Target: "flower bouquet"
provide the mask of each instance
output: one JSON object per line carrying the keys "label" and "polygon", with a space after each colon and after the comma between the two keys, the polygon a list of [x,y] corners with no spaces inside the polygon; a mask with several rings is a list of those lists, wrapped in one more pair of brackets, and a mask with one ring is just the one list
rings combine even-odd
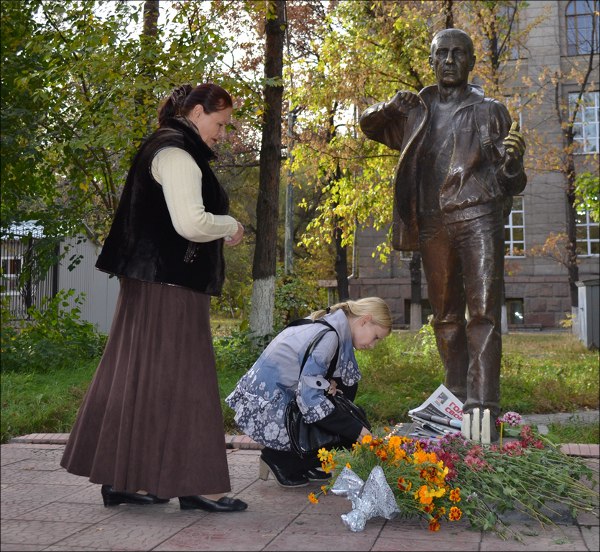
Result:
{"label": "flower bouquet", "polygon": [[[513,417],[497,420],[503,440],[496,444],[484,446],[467,440],[458,432],[440,438],[420,439],[396,435],[393,430],[383,437],[367,436],[350,449],[319,450],[323,470],[333,475],[329,484],[322,486],[320,492],[309,494],[309,500],[314,503],[319,501],[318,496],[335,490],[336,481],[342,472],[354,474],[365,482],[376,467],[380,467],[397,503],[400,516],[425,518],[430,531],[439,531],[443,522],[454,522],[466,517],[474,529],[495,531],[505,539],[510,532],[515,538],[521,539],[503,519],[503,513],[514,511],[543,525],[552,523],[559,504],[573,515],[579,511],[590,512],[597,516],[597,494],[593,471],[580,459],[567,456],[556,446],[535,433],[530,426],[515,427],[523,420]],[[508,433],[516,436],[509,439],[504,438]]]}

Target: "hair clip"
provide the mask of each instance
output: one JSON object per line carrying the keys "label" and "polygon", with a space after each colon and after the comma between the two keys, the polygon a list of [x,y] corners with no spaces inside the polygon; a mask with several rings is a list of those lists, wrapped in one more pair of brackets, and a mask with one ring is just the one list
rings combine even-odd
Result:
{"label": "hair clip", "polygon": [[330,314],[331,310],[332,309],[328,306],[326,309],[326,314]]}

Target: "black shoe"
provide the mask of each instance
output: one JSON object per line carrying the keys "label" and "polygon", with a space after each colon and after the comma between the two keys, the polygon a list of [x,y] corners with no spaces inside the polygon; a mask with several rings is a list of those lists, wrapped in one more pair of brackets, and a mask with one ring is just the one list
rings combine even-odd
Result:
{"label": "black shoe", "polygon": [[308,481],[315,482],[323,482],[328,480],[331,478],[331,474],[315,468],[307,470],[306,475]]}
{"label": "black shoe", "polygon": [[274,464],[270,463],[270,461],[261,456],[259,466],[259,478],[267,481],[269,472],[271,472],[280,486],[284,488],[294,488],[308,485],[308,478],[304,475],[290,477],[283,474],[279,467]]}
{"label": "black shoe", "polygon": [[211,500],[198,495],[187,496],[179,497],[180,507],[182,510],[195,509],[199,509],[211,512],[225,512],[242,511],[246,509],[248,505],[241,500],[225,496],[216,501]]}
{"label": "black shoe", "polygon": [[112,485],[102,485],[101,492],[104,504],[105,507],[112,506],[124,503],[142,505],[162,503],[169,502],[169,499],[162,499],[150,494],[131,493],[113,490]]}

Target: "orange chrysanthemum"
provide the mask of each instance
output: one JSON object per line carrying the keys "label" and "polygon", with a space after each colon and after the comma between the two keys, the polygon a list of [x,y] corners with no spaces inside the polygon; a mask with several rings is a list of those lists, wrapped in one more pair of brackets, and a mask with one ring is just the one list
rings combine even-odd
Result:
{"label": "orange chrysanthemum", "polygon": [[404,480],[406,479],[402,477],[398,477],[397,485],[400,490],[404,492],[409,492],[412,487],[412,482],[410,481]]}
{"label": "orange chrysanthemum", "polygon": [[457,507],[456,506],[452,506],[449,513],[448,517],[450,521],[457,521],[461,519],[462,515],[462,511]]}
{"label": "orange chrysanthemum", "polygon": [[439,531],[440,529],[440,524],[438,519],[435,518],[431,520],[429,524],[429,530],[435,532]]}
{"label": "orange chrysanthemum", "polygon": [[450,491],[449,499],[453,502],[457,503],[460,502],[461,498],[460,493],[460,487],[459,489],[458,487]]}

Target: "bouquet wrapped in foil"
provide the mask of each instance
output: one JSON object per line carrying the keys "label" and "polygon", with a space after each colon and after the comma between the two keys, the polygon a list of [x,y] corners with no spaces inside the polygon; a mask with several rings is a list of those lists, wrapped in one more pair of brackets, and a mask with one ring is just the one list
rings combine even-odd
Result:
{"label": "bouquet wrapped in foil", "polygon": [[345,467],[336,479],[331,492],[339,496],[345,496],[352,502],[352,510],[348,513],[341,516],[344,525],[354,532],[358,532],[363,530],[367,521],[374,517],[380,516],[389,520],[397,516],[399,509],[392,491],[387,481],[383,469],[377,465],[371,472],[366,482],[365,482],[349,468]]}

